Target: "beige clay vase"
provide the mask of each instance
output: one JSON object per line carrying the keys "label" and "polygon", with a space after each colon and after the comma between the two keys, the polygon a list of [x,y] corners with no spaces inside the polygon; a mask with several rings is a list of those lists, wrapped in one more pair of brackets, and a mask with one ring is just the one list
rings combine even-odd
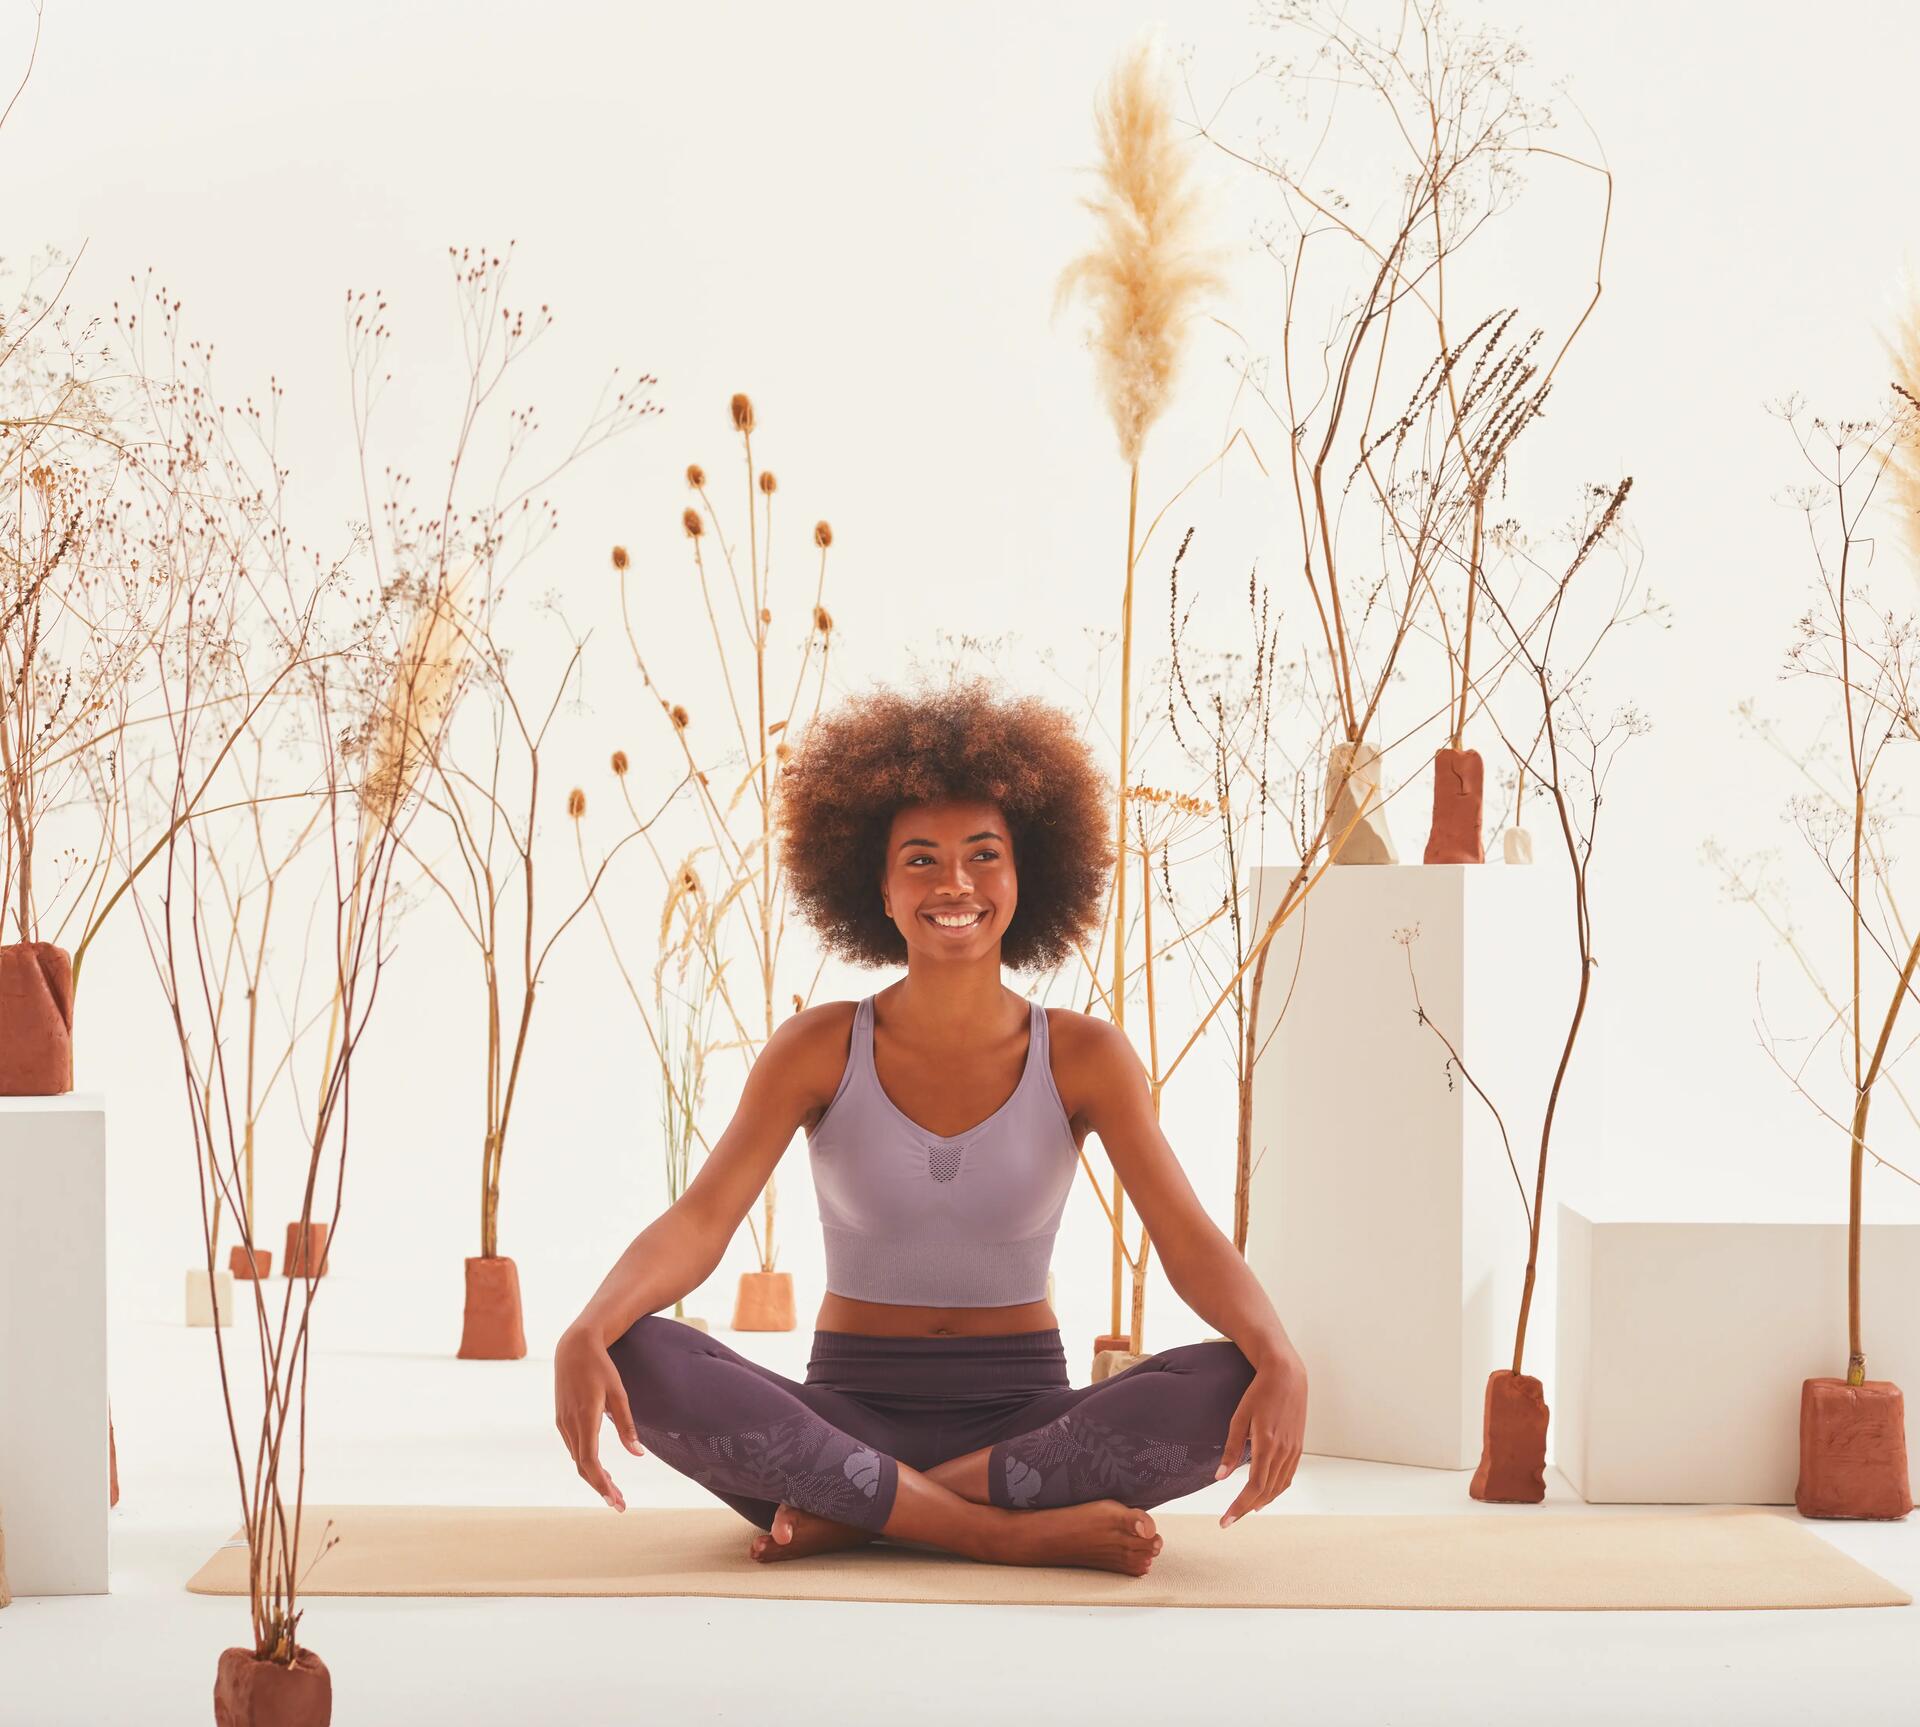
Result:
{"label": "beige clay vase", "polygon": [[193,1327],[230,1326],[233,1317],[232,1278],[229,1272],[223,1270],[216,1273],[211,1280],[203,1266],[187,1269],[185,1288],[186,1325]]}
{"label": "beige clay vase", "polygon": [[465,1259],[465,1300],[462,1337],[458,1353],[460,1359],[518,1360],[525,1357],[527,1350],[523,1326],[521,1297],[515,1261],[505,1256],[478,1256]]}
{"label": "beige clay vase", "polygon": [[708,1321],[704,1318],[692,1315],[682,1314],[668,1314],[666,1317],[691,1327],[705,1334],[710,1334],[710,1326]]}
{"label": "beige clay vase", "polygon": [[792,1273],[760,1271],[741,1273],[731,1328],[736,1331],[792,1331],[796,1324]]}

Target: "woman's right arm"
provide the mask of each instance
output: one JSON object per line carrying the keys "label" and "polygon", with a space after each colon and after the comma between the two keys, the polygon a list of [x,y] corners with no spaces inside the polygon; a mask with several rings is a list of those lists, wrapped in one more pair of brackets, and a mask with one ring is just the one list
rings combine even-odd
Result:
{"label": "woman's right arm", "polygon": [[830,1055],[831,1020],[812,1008],[783,1022],[761,1050],[748,1075],[732,1119],[682,1196],[632,1241],[555,1347],[556,1422],[582,1477],[619,1510],[625,1503],[596,1456],[602,1416],[613,1418],[629,1450],[642,1455],[624,1387],[607,1351],[642,1317],[668,1309],[701,1285],[716,1269],[740,1222],[760,1195],[797,1130],[820,1101],[821,1061]]}

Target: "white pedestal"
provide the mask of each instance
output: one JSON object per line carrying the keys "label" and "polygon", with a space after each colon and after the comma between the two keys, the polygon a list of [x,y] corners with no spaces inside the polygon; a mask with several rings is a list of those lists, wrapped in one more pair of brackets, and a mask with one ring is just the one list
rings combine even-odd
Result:
{"label": "white pedestal", "polygon": [[0,1505],[4,1505],[8,1577],[15,1596],[108,1592],[109,1481],[107,1377],[105,1110],[98,1094],[70,1094],[51,1098],[0,1098]]}
{"label": "white pedestal", "polygon": [[[1577,986],[1577,958],[1562,872],[1530,867],[1413,864],[1332,868],[1275,937],[1263,987],[1252,1109],[1253,1158],[1247,1257],[1309,1369],[1308,1452],[1460,1470],[1478,1463],[1485,1378],[1510,1364],[1527,1251],[1526,1211],[1494,1117],[1450,1064],[1445,1046],[1416,1016],[1407,953],[1393,932],[1419,925],[1411,953],[1424,1006],[1502,1112],[1530,1204],[1543,1110]],[[1572,1094],[1564,1098],[1549,1173],[1592,1122]],[[1256,870],[1256,933],[1277,903],[1290,870]],[[1537,1282],[1529,1338],[1545,1340],[1544,1278]],[[1576,1053],[1576,1075],[1595,1065],[1592,1047]]]}
{"label": "white pedestal", "polygon": [[[1588,1502],[1786,1504],[1795,1496],[1801,1382],[1808,1377],[1844,1377],[1848,1360],[1846,1224],[1598,1221],[1560,1206],[1557,1396],[1551,1395],[1556,1464]],[[1862,1314],[1868,1378],[1895,1382],[1905,1394],[1910,1470],[1920,1425],[1920,1224],[1866,1224],[1862,1242]]]}

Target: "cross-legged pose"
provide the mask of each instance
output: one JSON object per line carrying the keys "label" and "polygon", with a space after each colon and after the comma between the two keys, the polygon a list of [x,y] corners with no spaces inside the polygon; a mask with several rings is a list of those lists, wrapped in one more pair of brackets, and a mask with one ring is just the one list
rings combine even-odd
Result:
{"label": "cross-legged pose", "polygon": [[[625,1502],[597,1456],[600,1422],[611,1418],[630,1451],[650,1450],[759,1526],[748,1552],[766,1562],[884,1537],[1005,1563],[1085,1565],[1144,1575],[1161,1544],[1149,1510],[1248,1464],[1248,1479],[1223,1521],[1270,1502],[1293,1479],[1305,1420],[1306,1373],[1263,1289],[1203,1208],[1158,1126],[1144,1069],[1125,1033],[1109,1021],[1028,1001],[1003,985],[1000,971],[1055,968],[1099,921],[1112,855],[1105,784],[1068,714],[1030,698],[1001,703],[978,681],[920,697],[875,690],[816,720],[778,779],[776,813],[792,899],[831,951],[872,966],[906,963],[906,975],[859,1001],[818,1004],[783,1021],[753,1063],[732,1120],[680,1200],[635,1239],[556,1348],[556,1422],[582,1476],[619,1509]],[[1096,1384],[1072,1387],[1046,1283],[1053,1244],[1089,1133],[1096,1133],[1174,1288],[1222,1337],[1166,1350]],[[798,1130],[806,1133],[827,1263],[805,1382],[790,1379],[662,1313],[711,1275]]]}

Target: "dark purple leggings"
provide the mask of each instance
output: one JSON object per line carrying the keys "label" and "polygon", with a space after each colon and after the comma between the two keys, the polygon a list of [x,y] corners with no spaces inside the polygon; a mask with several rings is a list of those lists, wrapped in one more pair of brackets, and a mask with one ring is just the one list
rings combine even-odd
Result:
{"label": "dark purple leggings", "polygon": [[1071,1387],[1058,1329],[978,1336],[894,1337],[816,1330],[804,1384],[752,1361],[714,1337],[663,1315],[644,1316],[610,1346],[643,1447],[767,1530],[780,1501],[832,1520],[879,1532],[892,1511],[901,1463],[919,1471],[990,1445],[988,1480],[991,1503],[1004,1508],[1044,1508],[1110,1498],[1144,1509],[1193,1492],[1215,1481],[1232,1415],[1255,1372],[1238,1345],[1217,1339],[1173,1347],[1093,1385]]}

